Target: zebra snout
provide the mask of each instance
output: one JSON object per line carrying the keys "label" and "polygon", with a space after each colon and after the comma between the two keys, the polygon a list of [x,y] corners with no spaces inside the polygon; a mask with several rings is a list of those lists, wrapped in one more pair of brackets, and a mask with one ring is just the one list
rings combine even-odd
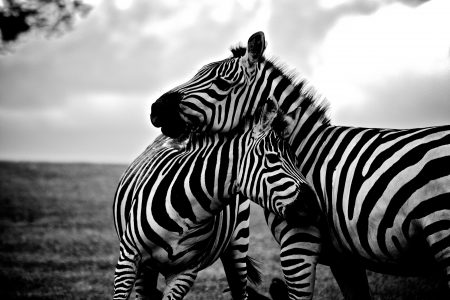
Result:
{"label": "zebra snout", "polygon": [[162,127],[164,123],[164,115],[167,114],[166,111],[165,105],[163,101],[163,96],[154,102],[151,106],[151,110],[150,117],[152,124],[156,127]]}
{"label": "zebra snout", "polygon": [[187,128],[186,124],[180,116],[179,111],[179,105],[182,99],[182,94],[175,92],[170,92],[165,94],[158,99],[152,104],[151,109],[150,119],[152,123],[155,127],[160,127],[163,134],[170,137],[175,138],[180,136],[186,132]]}
{"label": "zebra snout", "polygon": [[179,114],[179,105],[182,99],[182,94],[177,92],[168,92],[163,95],[154,102],[151,107],[151,112],[150,117],[153,125],[157,127],[161,127],[173,120],[171,119]]}

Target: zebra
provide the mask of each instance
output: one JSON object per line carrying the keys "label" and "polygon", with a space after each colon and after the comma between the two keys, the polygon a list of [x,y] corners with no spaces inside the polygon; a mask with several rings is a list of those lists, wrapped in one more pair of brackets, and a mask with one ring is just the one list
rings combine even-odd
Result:
{"label": "zebra", "polygon": [[[154,294],[156,290],[156,280],[158,273],[164,275],[167,283],[163,299],[182,299],[194,282],[198,271],[210,265],[222,254],[232,237],[236,243],[231,243],[231,250],[239,251],[239,239],[243,238],[244,246],[248,248],[248,230],[242,237],[232,235],[233,224],[247,224],[241,220],[217,222],[217,215],[225,208],[229,217],[238,215],[237,211],[247,211],[241,218],[248,222],[248,201],[239,201],[238,194],[254,201],[282,218],[294,220],[297,216],[289,211],[301,211],[295,207],[300,201],[300,197],[311,195],[311,189],[296,167],[288,145],[279,135],[283,128],[279,121],[281,117],[273,101],[268,101],[258,113],[231,132],[207,135],[192,133],[182,147],[166,146],[167,138],[160,138],[158,147],[149,147],[131,165],[122,178],[116,197],[116,227],[120,236],[120,251],[114,279],[114,299],[127,299],[139,273],[143,282],[142,287]],[[236,272],[245,267],[241,259],[236,264],[236,257],[229,255],[229,259],[236,267]],[[117,215],[122,209],[120,205],[128,205],[129,216]],[[240,298],[247,299],[245,288]],[[133,201],[120,201],[124,197]],[[229,231],[224,234],[222,227]]]}
{"label": "zebra", "polygon": [[[370,299],[370,294],[365,269],[391,274],[420,275],[429,272],[442,272],[450,286],[450,125],[411,129],[386,129],[333,126],[327,115],[327,101],[316,94],[304,79],[298,79],[273,60],[264,58],[265,38],[263,32],[257,32],[248,39],[247,49],[240,47],[233,49],[233,57],[204,66],[194,78],[163,95],[152,105],[151,120],[174,138],[186,131],[211,132],[225,132],[231,130],[246,116],[252,114],[265,98],[272,97],[286,114],[282,122],[287,130],[283,135],[288,141],[299,163],[299,169],[313,187],[318,197],[302,199],[303,215],[316,222],[293,226],[278,216],[266,211],[266,220],[285,257],[286,263],[282,266],[291,299],[311,299],[315,275],[315,266],[318,260],[329,265],[346,299]],[[169,119],[177,117],[179,121],[171,126],[161,121],[162,117]]]}
{"label": "zebra", "polygon": [[[249,226],[250,200],[238,195],[237,201],[232,201],[209,222],[204,223],[204,233],[197,242],[191,250],[197,252],[209,246],[214,245],[214,249],[207,252],[211,254],[210,262],[215,261],[220,256],[230,287],[231,296],[235,299],[244,299],[247,291],[247,279],[256,285],[261,281],[260,272],[255,261],[247,256],[249,240]],[[184,149],[186,141],[175,141],[163,135],[159,135],[138,159],[134,161],[122,176],[117,188],[114,199],[113,212],[115,229],[120,239],[125,230],[125,225],[127,221],[133,201],[133,191],[136,184],[140,179],[136,174],[143,174],[148,166],[150,158],[155,157],[157,153],[171,148],[179,150]],[[162,299],[162,293],[157,289],[155,281],[157,274],[140,267],[136,276],[136,281],[134,285],[137,300],[151,298]],[[203,264],[206,268],[208,264]]]}

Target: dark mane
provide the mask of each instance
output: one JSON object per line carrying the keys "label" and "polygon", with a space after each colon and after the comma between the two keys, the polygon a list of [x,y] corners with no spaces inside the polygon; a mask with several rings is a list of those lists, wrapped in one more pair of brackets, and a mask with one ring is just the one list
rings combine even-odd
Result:
{"label": "dark mane", "polygon": [[[316,90],[311,86],[305,78],[301,78],[296,72],[291,70],[285,65],[279,62],[275,59],[265,59],[266,64],[273,69],[273,71],[287,80],[287,84],[294,86],[293,95],[296,99],[303,98],[303,100],[299,104],[304,107],[313,107],[313,112],[316,118],[321,120],[326,125],[330,125],[331,121],[327,115],[329,104],[326,98],[318,94]],[[239,44],[230,48],[234,58],[243,57],[246,53],[246,48]]]}
{"label": "dark mane", "polygon": [[305,108],[312,107],[314,116],[316,118],[326,125],[330,125],[331,122],[327,114],[329,106],[327,99],[319,94],[309,83],[305,78],[301,78],[295,71],[290,70],[287,66],[280,63],[275,59],[266,59],[265,61],[269,68],[272,68],[273,72],[277,75],[281,76],[287,81],[285,85],[292,85],[294,88],[289,98],[294,99],[298,99],[303,98],[303,100],[299,102],[300,106]]}
{"label": "dark mane", "polygon": [[246,48],[239,44],[238,45],[231,47],[230,50],[232,53],[234,58],[243,57],[246,53]]}

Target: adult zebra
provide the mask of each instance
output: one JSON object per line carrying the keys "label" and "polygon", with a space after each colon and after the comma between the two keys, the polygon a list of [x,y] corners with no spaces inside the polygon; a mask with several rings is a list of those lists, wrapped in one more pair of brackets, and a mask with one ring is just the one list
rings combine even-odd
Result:
{"label": "adult zebra", "polygon": [[[273,129],[272,124],[281,118],[269,101],[262,111],[232,132],[209,135],[192,134],[181,149],[166,145],[167,138],[160,139],[157,145],[148,148],[130,167],[121,180],[115,201],[116,227],[120,236],[120,253],[115,275],[115,290],[114,299],[127,299],[139,272],[143,281],[142,288],[150,288],[150,296],[156,292],[156,281],[158,273],[164,274],[168,283],[162,299],[182,299],[193,283],[198,271],[210,265],[222,254],[235,263],[235,271],[245,268],[245,261],[239,259],[239,243],[244,245],[244,253],[248,246],[248,201],[235,201],[239,193],[283,218],[296,217],[292,212],[298,211],[299,197],[314,195],[303,177],[295,166],[287,144],[277,133],[284,130],[280,123]],[[234,298],[247,299],[244,280],[244,288],[238,296],[235,292]],[[243,224],[246,228],[233,232],[236,224]],[[244,220],[226,220],[236,216]],[[128,218],[122,213],[129,210]],[[221,217],[216,216],[225,208]],[[231,285],[235,279],[228,278]],[[123,210],[122,205],[131,205]]]}
{"label": "adult zebra", "polygon": [[[321,217],[320,226],[322,257],[328,261],[346,299],[365,299],[370,298],[365,268],[387,273],[418,274],[436,270],[445,272],[450,285],[450,126],[399,130],[332,126],[326,116],[324,107],[318,104],[316,98],[305,86],[305,81],[296,82],[272,61],[264,58],[265,41],[263,33],[259,32],[250,37],[247,49],[234,49],[234,57],[203,67],[193,79],[163,95],[153,106],[151,117],[153,124],[172,136],[180,135],[187,129],[201,131],[226,131],[238,124],[240,118],[253,112],[266,97],[273,97],[288,114],[284,121],[290,130],[285,135],[299,160],[300,170],[317,191],[319,202],[304,203],[307,215]],[[303,280],[312,284],[318,247],[317,231],[291,237],[288,233],[296,230],[278,218],[268,213],[267,218],[271,230],[287,254],[287,264],[282,266],[288,281],[291,299],[310,298],[312,286]],[[162,119],[178,118],[178,123],[165,124]],[[300,249],[300,257],[290,254],[291,249]],[[293,286],[294,278],[298,278],[299,286]],[[298,276],[298,270],[308,271]]]}

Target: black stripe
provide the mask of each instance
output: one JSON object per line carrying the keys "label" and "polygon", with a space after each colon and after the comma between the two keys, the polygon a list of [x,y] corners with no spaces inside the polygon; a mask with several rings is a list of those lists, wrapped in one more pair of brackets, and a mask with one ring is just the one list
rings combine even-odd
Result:
{"label": "black stripe", "polygon": [[[381,197],[389,183],[404,169],[419,162],[428,151],[436,147],[445,143],[450,143],[450,136],[443,139],[432,141],[427,143],[418,145],[405,154],[380,176],[376,182],[366,195],[357,224],[358,235],[362,237],[366,235],[368,228],[369,215]],[[395,196],[390,202],[385,215],[380,226],[379,235],[391,226],[393,219],[397,213],[399,208],[405,201],[404,192],[402,191],[399,196]],[[372,253],[367,239],[361,239],[361,244],[368,253]],[[411,186],[408,184],[403,188],[408,194],[412,194],[407,190],[411,190]],[[418,180],[420,181],[428,180],[421,175]],[[384,243],[380,245],[385,250],[386,248]],[[431,179],[436,177],[426,177]],[[445,168],[438,167],[440,170]],[[425,173],[429,174],[431,170]]]}

